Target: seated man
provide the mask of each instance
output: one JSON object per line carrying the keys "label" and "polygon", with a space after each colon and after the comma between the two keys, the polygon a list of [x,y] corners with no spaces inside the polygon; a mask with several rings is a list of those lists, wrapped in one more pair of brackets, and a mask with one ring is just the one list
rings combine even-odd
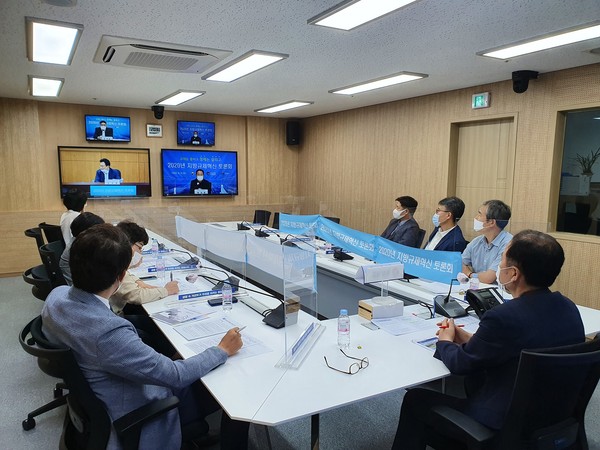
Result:
{"label": "seated man", "polygon": [[[120,312],[127,303],[132,304],[139,305],[157,300],[178,293],[179,289],[177,281],[170,281],[166,283],[164,287],[156,287],[148,284],[138,278],[138,277],[127,271],[121,283],[119,288],[109,299],[113,312]],[[148,243],[149,239],[146,230],[135,223],[130,221],[123,221],[117,224],[117,225],[125,234],[129,240],[133,256],[131,261],[130,268],[134,268],[140,265],[142,261],[142,248]]]}
{"label": "seated man", "polygon": [[100,166],[96,173],[94,181],[95,182],[105,183],[109,180],[122,180],[121,174],[120,170],[111,168],[110,160],[106,158],[99,159]]}
{"label": "seated man", "polygon": [[413,216],[417,209],[418,203],[415,199],[409,196],[402,196],[395,199],[396,206],[393,212],[393,218],[380,236],[400,244],[411,247],[417,247],[418,236],[419,232],[419,226]]}
{"label": "seated man", "polygon": [[431,234],[425,249],[430,250],[463,252],[467,244],[462,232],[457,223],[464,213],[465,205],[463,201],[457,197],[448,197],[441,200],[432,218],[435,229]]}
{"label": "seated man", "polygon": [[513,300],[502,304],[488,311],[483,315],[476,333],[472,335],[455,325],[453,320],[444,319],[438,332],[435,357],[442,360],[452,374],[469,375],[470,386],[477,385],[478,389],[468,391],[468,398],[460,398],[425,389],[410,389],[403,400],[398,428],[393,449],[425,449],[423,432],[428,420],[428,411],[434,405],[448,405],[461,411],[490,428],[500,429],[503,425],[510,400],[522,349],[546,348],[580,343],[585,340],[583,323],[576,305],[558,292],[552,292],[548,289],[554,282],[564,262],[564,252],[559,243],[552,237],[539,231],[525,230],[515,235],[503,254],[498,269],[498,281],[514,296]]}
{"label": "seated man", "polygon": [[190,194],[202,195],[200,194],[206,195],[211,194],[212,188],[212,183],[204,178],[204,172],[201,168],[196,171],[196,178],[190,182]]}
{"label": "seated man", "polygon": [[[141,341],[133,325],[110,310],[108,300],[119,287],[131,260],[131,246],[125,234],[118,228],[108,224],[100,224],[89,228],[76,238],[71,248],[70,259],[73,287],[62,286],[53,290],[46,300],[42,311],[43,331],[51,342],[70,347],[83,373],[95,394],[105,405],[110,416],[113,420],[155,399],[177,395],[180,400],[179,408],[159,416],[144,427],[141,434],[139,447],[145,449],[181,449],[181,427],[195,422],[218,409],[218,405],[201,383],[196,383],[200,378],[226,361],[242,347],[240,329],[234,328],[227,332],[218,345],[185,360],[172,360],[158,353]],[[221,448],[246,448],[248,423],[234,422],[223,413],[221,427]],[[111,450],[121,448],[117,435],[112,432],[108,446]],[[197,402],[194,395],[201,394],[202,400]]]}
{"label": "seated man", "polygon": [[[82,232],[94,225],[106,223],[102,218],[90,212],[83,212],[71,223],[70,231],[74,239]],[[61,255],[59,262],[59,266],[62,272],[64,278],[68,285],[72,286],[72,282],[70,266],[69,267],[71,242],[66,245],[65,249]]]}
{"label": "seated man", "polygon": [[462,271],[469,279],[473,274],[477,274],[480,281],[484,283],[494,283],[496,279],[496,270],[501,259],[502,253],[513,236],[504,230],[511,216],[510,207],[500,200],[488,200],[481,205],[474,220],[474,230],[480,234],[467,245],[462,256]]}

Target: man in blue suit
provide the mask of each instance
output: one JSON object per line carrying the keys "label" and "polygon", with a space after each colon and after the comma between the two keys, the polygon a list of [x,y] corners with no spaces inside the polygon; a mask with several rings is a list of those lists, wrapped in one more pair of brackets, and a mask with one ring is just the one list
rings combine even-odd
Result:
{"label": "man in blue suit", "polygon": [[[179,408],[159,416],[144,427],[141,434],[139,448],[180,450],[182,437],[181,427],[197,422],[220,407],[198,380],[203,376],[225,362],[242,347],[242,342],[238,327],[229,330],[218,345],[185,360],[173,360],[157,352],[142,342],[132,324],[110,310],[108,299],[118,289],[132,258],[131,244],[122,230],[109,224],[99,224],[81,233],[71,246],[70,263],[73,287],[61,286],[50,293],[42,311],[43,331],[50,341],[70,347],[85,377],[96,395],[105,405],[110,417],[114,420],[152,400],[177,395],[180,400]],[[233,421],[223,413],[221,425],[221,448],[247,448],[248,423]],[[114,431],[109,440],[108,449],[120,449],[121,445]]]}
{"label": "man in blue suit", "polygon": [[466,375],[467,398],[460,398],[425,389],[410,389],[403,400],[398,428],[393,448],[408,450],[425,449],[423,434],[429,419],[428,413],[432,406],[447,405],[459,410],[492,429],[500,429],[503,425],[511,397],[521,351],[525,349],[547,348],[580,343],[585,340],[583,323],[576,305],[558,292],[551,292],[549,288],[559,274],[564,262],[564,252],[559,243],[552,236],[533,230],[525,230],[515,235],[504,251],[497,273],[498,283],[504,286],[513,296],[512,300],[487,311],[482,317],[477,331],[472,335],[455,325],[453,319],[444,319],[439,326],[435,357],[442,360],[452,374]]}
{"label": "man in blue suit", "polygon": [[465,240],[461,230],[457,223],[464,213],[465,205],[463,201],[457,197],[448,197],[439,201],[437,209],[432,218],[435,229],[431,234],[425,249],[430,250],[449,251],[462,252],[467,245],[467,241]]}
{"label": "man in blue suit", "polygon": [[100,168],[97,170],[94,182],[104,182],[107,180],[121,180],[121,172],[117,169],[113,169],[110,167],[111,163],[107,158],[103,158],[99,161],[100,163]]}

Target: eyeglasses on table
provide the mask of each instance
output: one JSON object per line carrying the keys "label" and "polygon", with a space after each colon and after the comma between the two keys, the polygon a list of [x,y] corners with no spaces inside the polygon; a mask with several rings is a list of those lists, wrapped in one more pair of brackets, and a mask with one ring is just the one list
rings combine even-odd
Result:
{"label": "eyeglasses on table", "polygon": [[341,348],[340,352],[346,357],[350,359],[358,361],[351,364],[347,370],[343,370],[330,366],[325,355],[324,358],[326,365],[331,369],[343,373],[352,375],[357,373],[360,369],[366,369],[369,365],[369,361],[367,357],[363,358],[358,358],[347,355]]}

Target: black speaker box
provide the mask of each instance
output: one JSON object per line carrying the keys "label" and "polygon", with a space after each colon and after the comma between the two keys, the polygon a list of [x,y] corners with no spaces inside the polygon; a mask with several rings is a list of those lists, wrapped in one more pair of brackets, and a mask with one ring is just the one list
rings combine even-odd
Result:
{"label": "black speaker box", "polygon": [[286,145],[300,145],[300,121],[288,121],[286,124]]}

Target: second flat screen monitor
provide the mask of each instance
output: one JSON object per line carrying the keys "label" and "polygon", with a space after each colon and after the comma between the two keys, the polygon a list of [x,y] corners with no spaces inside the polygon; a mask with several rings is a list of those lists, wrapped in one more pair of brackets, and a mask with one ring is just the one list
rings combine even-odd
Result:
{"label": "second flat screen monitor", "polygon": [[211,122],[183,121],[177,121],[177,141],[178,145],[203,146],[215,146],[215,124]]}
{"label": "second flat screen monitor", "polygon": [[213,151],[162,149],[161,155],[162,189],[163,197],[186,197],[225,196],[238,195],[237,151]]}

